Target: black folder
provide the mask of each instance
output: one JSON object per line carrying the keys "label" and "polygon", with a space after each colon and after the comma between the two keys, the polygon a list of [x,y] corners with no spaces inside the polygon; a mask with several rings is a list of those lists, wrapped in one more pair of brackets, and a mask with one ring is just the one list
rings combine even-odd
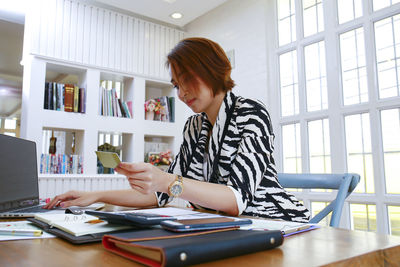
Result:
{"label": "black folder", "polygon": [[183,266],[197,264],[210,261],[262,251],[280,246],[283,242],[283,236],[280,230],[266,231],[238,230],[215,232],[205,234],[197,235],[180,236],[179,238],[157,239],[141,241],[131,241],[133,236],[131,233],[108,234],[103,237],[103,245],[107,250],[132,260],[148,266]]}

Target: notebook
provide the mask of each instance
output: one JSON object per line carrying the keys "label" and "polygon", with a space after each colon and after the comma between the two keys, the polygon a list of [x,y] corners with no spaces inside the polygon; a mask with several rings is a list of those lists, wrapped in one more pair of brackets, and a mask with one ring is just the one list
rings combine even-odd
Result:
{"label": "notebook", "polygon": [[65,212],[63,211],[52,211],[41,208],[39,197],[37,163],[36,144],[35,142],[0,134],[0,218],[7,217],[33,217],[36,213],[51,212]]}

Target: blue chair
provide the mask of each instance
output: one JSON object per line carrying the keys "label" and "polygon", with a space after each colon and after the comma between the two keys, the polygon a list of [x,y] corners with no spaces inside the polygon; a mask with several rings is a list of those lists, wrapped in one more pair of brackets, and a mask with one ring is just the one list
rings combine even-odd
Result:
{"label": "blue chair", "polygon": [[292,188],[315,189],[334,189],[338,190],[336,197],[331,203],[310,220],[310,223],[318,223],[331,212],[332,212],[330,223],[330,227],[338,227],[339,224],[343,206],[346,198],[350,195],[360,181],[360,175],[352,173],[340,174],[296,174],[278,173],[278,180],[284,188]]}

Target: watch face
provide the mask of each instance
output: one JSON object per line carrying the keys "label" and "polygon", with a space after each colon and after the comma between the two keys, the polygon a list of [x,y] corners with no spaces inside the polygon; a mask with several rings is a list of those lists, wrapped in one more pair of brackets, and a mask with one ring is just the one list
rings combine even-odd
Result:
{"label": "watch face", "polygon": [[176,196],[181,194],[182,192],[182,186],[179,184],[174,184],[171,188],[171,190],[170,190],[172,194]]}

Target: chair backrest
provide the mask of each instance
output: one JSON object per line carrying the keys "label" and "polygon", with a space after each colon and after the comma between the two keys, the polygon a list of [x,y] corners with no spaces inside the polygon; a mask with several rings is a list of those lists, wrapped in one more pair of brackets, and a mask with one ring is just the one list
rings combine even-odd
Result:
{"label": "chair backrest", "polygon": [[342,211],[345,200],[356,187],[360,180],[360,175],[352,173],[340,174],[294,174],[278,173],[278,182],[285,188],[321,189],[334,189],[338,190],[336,197],[331,203],[310,220],[310,223],[317,223],[320,221],[332,211],[330,226],[338,228]]}

